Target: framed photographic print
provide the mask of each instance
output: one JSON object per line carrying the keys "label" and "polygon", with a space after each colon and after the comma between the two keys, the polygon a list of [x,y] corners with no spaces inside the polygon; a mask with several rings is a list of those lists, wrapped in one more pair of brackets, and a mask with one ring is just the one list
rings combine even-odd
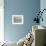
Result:
{"label": "framed photographic print", "polygon": [[24,15],[12,15],[12,24],[23,24],[24,20],[22,19],[24,19]]}

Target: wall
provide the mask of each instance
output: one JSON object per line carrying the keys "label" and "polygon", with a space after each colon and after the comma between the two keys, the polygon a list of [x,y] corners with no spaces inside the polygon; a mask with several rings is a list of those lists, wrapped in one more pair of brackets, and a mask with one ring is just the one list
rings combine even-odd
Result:
{"label": "wall", "polygon": [[[5,1],[4,6],[5,4],[4,9],[4,18],[5,22],[4,20],[4,25],[5,29],[4,27],[5,34],[4,32],[5,36],[5,40],[10,41],[17,41],[21,38],[25,36],[30,30],[31,32],[33,18],[37,16],[36,15],[35,13],[39,11],[40,7],[40,0],[5,0],[4,3]],[[24,24],[22,25],[13,25],[12,22],[12,15],[24,15]]]}
{"label": "wall", "polygon": [[[42,18],[43,16],[43,21],[44,22],[40,21],[40,25],[45,26],[46,28],[46,19],[45,21],[46,17],[46,10],[43,12]],[[40,7],[41,11],[44,9],[46,9],[46,4],[46,0],[41,0],[40,3]]]}

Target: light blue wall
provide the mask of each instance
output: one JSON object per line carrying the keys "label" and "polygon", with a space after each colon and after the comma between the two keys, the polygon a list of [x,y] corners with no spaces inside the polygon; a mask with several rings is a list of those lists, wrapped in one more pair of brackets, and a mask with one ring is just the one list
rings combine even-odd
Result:
{"label": "light blue wall", "polygon": [[[5,36],[5,40],[12,41],[17,41],[21,38],[25,36],[31,29],[32,25],[32,21],[35,16],[36,18],[36,16],[35,12],[39,11],[40,7],[40,0],[7,0],[3,1],[5,2],[4,6],[5,5],[4,9],[5,7],[4,12],[4,18],[5,22],[4,20],[4,26]],[[12,15],[24,15],[24,24],[22,25],[13,25],[12,22]]]}
{"label": "light blue wall", "polygon": [[[40,21],[40,25],[45,26],[46,28],[46,10],[43,12],[42,18],[43,16],[43,21],[44,22]],[[46,0],[41,0],[40,3],[40,10],[43,11],[41,10],[46,9],[46,4]]]}

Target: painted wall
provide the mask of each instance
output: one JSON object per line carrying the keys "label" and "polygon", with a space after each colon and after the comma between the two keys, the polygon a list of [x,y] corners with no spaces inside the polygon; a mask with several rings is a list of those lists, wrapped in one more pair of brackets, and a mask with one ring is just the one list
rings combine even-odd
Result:
{"label": "painted wall", "polygon": [[[33,18],[37,16],[36,15],[35,13],[39,11],[40,7],[40,0],[5,0],[4,3],[5,1],[4,6],[5,4],[4,9],[4,18],[5,22],[4,20],[4,25],[5,29],[4,27],[5,34],[4,32],[5,36],[5,40],[12,41],[17,41],[21,38],[25,36],[30,30],[31,32]],[[13,25],[12,22],[12,15],[24,15],[24,24],[22,25]]]}
{"label": "painted wall", "polygon": [[[43,16],[43,23],[41,20],[40,25],[41,25],[46,27],[46,10],[43,12],[42,18]],[[46,0],[41,0],[40,3],[40,7],[41,11],[44,9],[46,9],[46,4]]]}

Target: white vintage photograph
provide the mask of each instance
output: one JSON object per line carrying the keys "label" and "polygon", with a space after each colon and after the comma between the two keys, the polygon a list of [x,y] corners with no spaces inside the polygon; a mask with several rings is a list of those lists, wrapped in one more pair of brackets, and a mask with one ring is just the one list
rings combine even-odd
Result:
{"label": "white vintage photograph", "polygon": [[24,18],[22,17],[25,15],[12,15],[12,24],[23,24],[24,19],[23,21]]}

